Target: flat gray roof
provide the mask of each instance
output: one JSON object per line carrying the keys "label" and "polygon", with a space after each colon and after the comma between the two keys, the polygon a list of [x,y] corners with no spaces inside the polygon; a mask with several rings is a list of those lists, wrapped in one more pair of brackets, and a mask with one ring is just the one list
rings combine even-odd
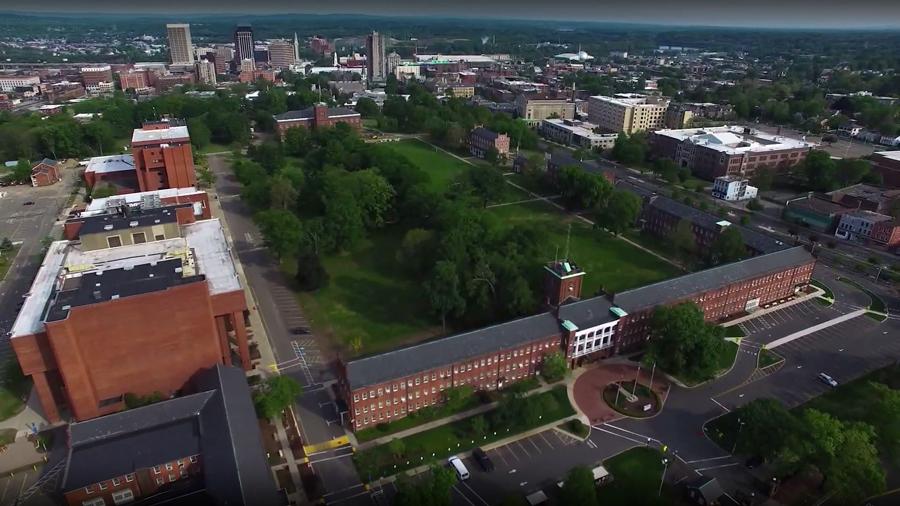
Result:
{"label": "flat gray roof", "polygon": [[470,358],[484,355],[550,336],[557,335],[561,332],[557,318],[552,313],[547,312],[500,324],[438,339],[376,355],[350,361],[346,365],[346,374],[351,390],[384,382],[440,367]]}
{"label": "flat gray roof", "polygon": [[774,252],[667,280],[616,294],[613,299],[614,304],[630,313],[651,307],[678,302],[696,294],[719,288],[729,284],[753,278],[805,264],[813,260],[812,256],[802,245],[792,248]]}

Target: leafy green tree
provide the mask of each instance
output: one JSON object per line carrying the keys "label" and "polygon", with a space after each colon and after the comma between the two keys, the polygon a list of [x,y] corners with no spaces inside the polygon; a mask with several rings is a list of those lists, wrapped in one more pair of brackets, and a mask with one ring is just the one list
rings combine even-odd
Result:
{"label": "leafy green tree", "polygon": [[769,191],[772,187],[774,179],[774,174],[772,170],[767,168],[759,168],[756,172],[754,176],[751,180],[751,185],[757,188],[760,192]]}
{"label": "leafy green tree", "polygon": [[499,200],[503,193],[505,181],[503,176],[498,169],[473,166],[475,167],[469,167],[465,173],[465,181],[475,194],[482,201],[483,207],[487,207],[489,202]]}
{"label": "leafy green tree", "polygon": [[114,131],[109,122],[102,120],[94,120],[83,126],[84,140],[99,156],[109,152],[116,152],[118,148],[116,145]]}
{"label": "leafy green tree", "polygon": [[291,156],[302,156],[306,155],[308,150],[312,147],[312,144],[308,130],[306,128],[299,127],[287,129],[284,135],[283,144],[284,153]]}
{"label": "leafy green tree", "polygon": [[99,185],[93,188],[90,193],[92,199],[106,198],[117,194],[116,188],[114,186],[107,184],[103,185]]}
{"label": "leafy green tree", "polygon": [[421,228],[414,228],[407,231],[398,249],[395,257],[397,261],[405,267],[409,268],[414,273],[423,275],[434,262],[436,242],[434,231]]}
{"label": "leafy green tree", "polygon": [[367,97],[362,97],[358,99],[355,109],[363,118],[372,118],[376,117],[380,114],[380,110],[375,101]]}
{"label": "leafy green tree", "polygon": [[712,265],[718,265],[733,262],[746,257],[747,253],[743,238],[739,230],[733,226],[728,226],[717,236],[710,248],[709,260]]}
{"label": "leafy green tree", "polygon": [[868,386],[872,390],[874,400],[868,407],[867,413],[869,421],[874,425],[877,435],[878,447],[884,449],[888,455],[897,460],[900,455],[900,423],[896,423],[900,418],[900,390],[889,387],[882,383],[870,382]]}
{"label": "leafy green tree", "polygon": [[497,149],[492,146],[485,151],[484,156],[485,161],[492,165],[497,165],[499,161],[499,153]]}
{"label": "leafy green tree", "polygon": [[555,351],[545,356],[541,369],[541,373],[545,380],[551,383],[562,379],[566,374],[568,370],[568,365],[565,358],[562,353],[558,351]]}
{"label": "leafy green tree", "polygon": [[285,160],[283,150],[281,144],[276,142],[266,142],[259,145],[251,145],[248,149],[248,156],[253,160],[261,165],[268,173],[272,174],[284,166]]}
{"label": "leafy green tree", "polygon": [[452,262],[444,261],[438,261],[430,277],[425,283],[424,287],[433,310],[441,318],[443,331],[446,331],[446,320],[448,316],[457,316],[462,314],[466,305],[465,300],[461,294],[459,277],[456,266]]}
{"label": "leafy green tree", "polygon": [[703,313],[694,302],[687,302],[672,306],[660,306],[655,309],[651,319],[652,335],[645,360],[655,362],[666,371],[675,374],[683,374],[693,377],[709,376],[714,373],[718,362],[718,352],[724,344],[721,328],[705,323]]}
{"label": "leafy green tree", "polygon": [[401,459],[406,452],[406,446],[404,441],[400,438],[393,438],[388,444],[388,448],[391,454],[395,459]]}
{"label": "leafy green tree", "polygon": [[875,444],[876,436],[871,426],[860,423],[843,424],[840,437],[841,441],[837,455],[825,465],[823,470],[826,476],[825,489],[832,494],[836,504],[857,504],[866,498],[884,491],[886,482],[885,472],[879,458],[878,448]]}
{"label": "leafy green tree", "polygon": [[640,197],[630,192],[616,189],[612,191],[605,205],[596,209],[595,214],[598,224],[599,224],[616,235],[620,234],[633,227],[642,209],[642,203]]}
{"label": "leafy green tree", "polygon": [[317,290],[326,286],[329,280],[329,276],[321,260],[320,256],[310,251],[306,251],[298,255],[295,279],[299,288],[305,291],[312,291]]}
{"label": "leafy green tree", "polygon": [[456,473],[447,466],[431,466],[430,473],[422,477],[417,477],[415,482],[404,477],[397,482],[398,491],[394,501],[394,506],[451,506],[451,489],[457,481]]}
{"label": "leafy green tree", "polygon": [[799,424],[795,415],[789,411],[778,401],[774,399],[758,399],[736,409],[736,418],[741,426],[737,432],[736,451],[741,454],[758,455],[768,460],[774,460],[786,457],[783,453],[784,449],[799,430]]}
{"label": "leafy green tree", "polygon": [[801,168],[804,175],[810,188],[816,191],[830,191],[834,189],[838,186],[837,175],[837,165],[827,152],[818,150],[811,150],[804,161]]}
{"label": "leafy green tree", "polygon": [[278,417],[287,408],[294,402],[294,399],[302,393],[302,389],[298,382],[289,376],[280,375],[268,378],[254,394],[253,398],[255,407],[258,415],[262,418],[267,419],[273,419]]}
{"label": "leafy green tree", "polygon": [[612,185],[601,175],[589,173],[577,166],[565,166],[560,169],[556,179],[561,195],[563,203],[569,210],[591,209],[599,205],[603,206],[612,191]]}
{"label": "leafy green tree", "polygon": [[487,420],[484,416],[476,416],[470,419],[470,424],[471,432],[473,437],[482,436],[488,433],[489,427]]}
{"label": "leafy green tree", "polygon": [[290,211],[272,209],[258,213],[255,218],[270,250],[277,256],[282,258],[296,252],[302,236],[302,226],[300,220]]}
{"label": "leafy green tree", "polygon": [[12,178],[15,182],[22,183],[26,183],[31,181],[32,163],[24,159],[19,159],[15,167],[12,172]]}
{"label": "leafy green tree", "polygon": [[679,181],[679,169],[673,160],[666,158],[658,158],[653,165],[652,170],[661,177],[670,183],[674,183]]}
{"label": "leafy green tree", "polygon": [[646,136],[640,134],[636,134],[629,136],[624,133],[620,133],[615,142],[611,154],[614,159],[623,164],[628,165],[637,165],[643,163],[646,157],[647,146],[646,145]]}
{"label": "leafy green tree", "polygon": [[836,167],[836,178],[841,187],[849,186],[858,183],[868,176],[871,171],[871,164],[869,161],[860,159],[842,159],[837,162]]}
{"label": "leafy green tree", "polygon": [[670,235],[670,241],[677,254],[682,261],[689,261],[694,255],[697,249],[696,242],[691,223],[687,220],[680,220]]}
{"label": "leafy green tree", "polygon": [[280,173],[276,173],[269,181],[270,193],[270,204],[273,209],[286,210],[293,209],[296,203],[298,197],[298,193],[289,179]]}
{"label": "leafy green tree", "polygon": [[598,501],[596,487],[591,470],[584,466],[576,466],[569,470],[565,478],[563,486],[560,492],[560,504],[586,506],[598,506]]}
{"label": "leafy green tree", "polygon": [[187,125],[190,137],[191,143],[196,149],[202,149],[210,144],[212,136],[212,132],[206,124],[205,119],[199,118],[193,118],[187,121]]}

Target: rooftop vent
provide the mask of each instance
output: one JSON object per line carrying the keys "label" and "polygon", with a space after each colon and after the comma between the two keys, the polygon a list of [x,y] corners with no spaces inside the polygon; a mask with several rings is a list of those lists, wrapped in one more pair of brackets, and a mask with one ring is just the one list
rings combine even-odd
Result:
{"label": "rooftop vent", "polygon": [[113,294],[110,298],[112,300],[116,300],[120,298],[119,294]]}
{"label": "rooftop vent", "polygon": [[96,300],[100,300],[102,295],[101,291],[97,290],[96,290],[91,294],[93,294],[93,298]]}
{"label": "rooftop vent", "polygon": [[133,221],[129,222],[129,227],[137,227],[138,225],[138,221]]}
{"label": "rooftop vent", "polygon": [[105,225],[104,226],[104,230],[111,230],[113,229],[113,225],[109,224]]}
{"label": "rooftop vent", "polygon": [[62,310],[67,311],[71,309],[71,306],[69,305],[63,305],[62,308]]}
{"label": "rooftop vent", "polygon": [[182,273],[183,271],[182,267],[176,267],[174,271],[176,272],[174,273]]}
{"label": "rooftop vent", "polygon": [[155,219],[154,222],[155,223],[157,224],[160,223],[161,220],[159,219]]}

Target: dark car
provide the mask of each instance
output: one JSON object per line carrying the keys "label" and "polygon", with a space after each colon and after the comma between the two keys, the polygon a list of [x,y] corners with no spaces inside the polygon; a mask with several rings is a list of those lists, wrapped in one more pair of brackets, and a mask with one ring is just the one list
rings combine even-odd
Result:
{"label": "dark car", "polygon": [[28,206],[33,205],[36,203],[33,201],[25,201],[23,205]]}
{"label": "dark car", "polygon": [[763,464],[764,460],[761,456],[753,456],[748,459],[745,464],[748,469],[753,469]]}
{"label": "dark car", "polygon": [[473,450],[473,456],[482,468],[485,471],[489,472],[494,470],[494,465],[489,456],[481,448],[477,448]]}
{"label": "dark car", "polygon": [[305,327],[295,327],[291,329],[291,333],[294,335],[304,335],[309,334],[309,329]]}

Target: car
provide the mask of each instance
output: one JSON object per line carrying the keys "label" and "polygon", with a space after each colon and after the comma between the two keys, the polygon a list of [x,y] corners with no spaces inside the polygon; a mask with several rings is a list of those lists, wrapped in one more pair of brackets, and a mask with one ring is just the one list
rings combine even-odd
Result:
{"label": "car", "polygon": [[34,205],[36,203],[33,201],[27,201],[23,203],[23,205],[28,206]]}
{"label": "car", "polygon": [[463,481],[468,479],[470,475],[464,464],[460,458],[456,456],[453,456],[448,459],[448,464],[456,473],[459,480]]}
{"label": "car", "polygon": [[764,460],[761,456],[752,456],[745,462],[745,466],[749,469],[753,469],[758,467],[763,464]]}
{"label": "car", "polygon": [[494,470],[494,465],[491,459],[483,449],[479,448],[475,448],[473,451],[473,456],[485,472],[489,472]]}
{"label": "car", "polygon": [[818,374],[818,379],[824,383],[832,387],[838,387],[838,382],[833,378],[829,375],[823,372]]}
{"label": "car", "polygon": [[304,335],[309,333],[309,329],[305,327],[295,327],[291,329],[291,333],[294,335]]}

